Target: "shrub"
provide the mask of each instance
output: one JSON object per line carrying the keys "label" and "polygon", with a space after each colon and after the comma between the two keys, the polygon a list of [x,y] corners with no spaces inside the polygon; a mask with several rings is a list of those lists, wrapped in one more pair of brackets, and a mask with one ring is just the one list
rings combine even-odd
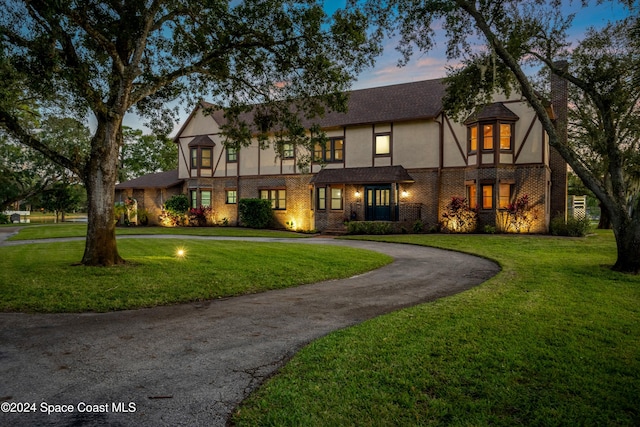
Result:
{"label": "shrub", "polygon": [[182,194],[178,194],[180,195],[175,195],[170,198],[165,202],[164,206],[165,210],[171,211],[175,213],[179,213],[184,214],[189,210],[189,201],[186,195]]}
{"label": "shrub", "polygon": [[239,214],[242,225],[252,228],[260,229],[269,227],[273,221],[273,212],[271,207],[271,203],[269,200],[261,199],[240,199],[238,205]]}
{"label": "shrub", "polygon": [[184,225],[186,221],[186,214],[189,209],[189,201],[186,195],[181,194],[179,195],[174,195],[165,202],[163,211],[160,217],[162,225],[171,227]]}
{"label": "shrub", "polygon": [[591,223],[589,217],[579,218],[570,217],[566,220],[561,216],[553,218],[550,224],[550,234],[558,236],[583,237],[590,231]]}
{"label": "shrub", "polygon": [[144,226],[148,225],[149,219],[149,214],[147,210],[145,209],[138,209],[137,215],[138,217],[138,224]]}
{"label": "shrub", "polygon": [[391,224],[387,222],[367,221],[351,221],[347,223],[347,233],[356,235],[367,234],[383,235],[384,234],[393,234],[393,228]]}
{"label": "shrub", "polygon": [[10,220],[9,216],[5,214],[0,213],[0,224],[9,224]]}
{"label": "shrub", "polygon": [[208,206],[201,206],[198,208],[191,208],[189,211],[189,220],[188,222],[190,226],[206,226],[208,221],[212,214],[212,209]]}
{"label": "shrub", "polygon": [[450,203],[447,205],[443,214],[442,226],[444,231],[459,233],[466,233],[475,232],[477,225],[478,215],[476,210],[469,207],[465,198],[459,197],[453,197]]}
{"label": "shrub", "polygon": [[523,232],[528,233],[532,225],[538,218],[537,210],[529,204],[528,195],[525,194],[519,198],[513,203],[509,204],[506,209],[500,212],[498,224],[502,232],[513,232],[518,233]]}
{"label": "shrub", "polygon": [[487,225],[485,225],[483,230],[485,234],[495,234],[497,230],[495,226]]}
{"label": "shrub", "polygon": [[425,227],[423,222],[419,219],[415,221],[412,228],[413,233],[414,233],[418,234],[423,232]]}

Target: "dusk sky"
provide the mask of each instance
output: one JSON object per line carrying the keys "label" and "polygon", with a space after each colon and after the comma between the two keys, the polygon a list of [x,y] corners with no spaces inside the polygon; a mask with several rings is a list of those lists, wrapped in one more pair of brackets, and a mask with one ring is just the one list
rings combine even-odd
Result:
{"label": "dusk sky", "polygon": [[[416,52],[407,65],[400,68],[397,65],[400,55],[395,49],[398,40],[389,39],[385,44],[383,54],[377,58],[374,68],[367,70],[361,74],[353,85],[352,89],[361,89],[444,77],[446,72],[445,65],[456,65],[446,61],[445,52],[446,47],[444,37],[428,54]],[[627,10],[618,4],[607,2],[587,8],[582,8],[579,1],[566,1],[561,12],[566,15],[572,13],[576,14],[570,35],[574,40],[580,40],[586,29],[592,26],[601,27],[628,14]],[[337,9],[345,7],[346,0],[325,0],[327,13],[331,14]],[[125,118],[125,125],[136,128],[144,128],[137,117],[130,115]],[[185,105],[183,105],[178,123],[174,126],[174,133],[181,127],[191,111],[184,111]],[[143,129],[147,133],[148,129]]]}

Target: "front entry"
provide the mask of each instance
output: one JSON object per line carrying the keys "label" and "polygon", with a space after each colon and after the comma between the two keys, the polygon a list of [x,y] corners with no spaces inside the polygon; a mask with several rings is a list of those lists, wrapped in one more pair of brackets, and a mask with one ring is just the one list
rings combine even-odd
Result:
{"label": "front entry", "polygon": [[365,215],[365,220],[370,221],[387,221],[391,220],[391,185],[378,185],[374,186],[365,186],[365,204],[366,208]]}

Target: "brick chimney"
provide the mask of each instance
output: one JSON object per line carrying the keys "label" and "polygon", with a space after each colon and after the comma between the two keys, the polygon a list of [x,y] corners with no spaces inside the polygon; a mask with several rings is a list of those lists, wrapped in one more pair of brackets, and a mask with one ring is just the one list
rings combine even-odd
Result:
{"label": "brick chimney", "polygon": [[[559,215],[566,219],[567,211],[568,170],[566,161],[562,158],[555,148],[551,147],[550,152],[549,164],[551,171],[551,181],[550,212],[552,218]],[[551,102],[555,116],[554,124],[559,138],[559,142],[563,144],[567,144],[568,136],[567,132],[568,116],[568,84],[566,80],[554,74],[551,74]],[[555,66],[563,70],[568,70],[568,62],[563,60],[554,62]]]}

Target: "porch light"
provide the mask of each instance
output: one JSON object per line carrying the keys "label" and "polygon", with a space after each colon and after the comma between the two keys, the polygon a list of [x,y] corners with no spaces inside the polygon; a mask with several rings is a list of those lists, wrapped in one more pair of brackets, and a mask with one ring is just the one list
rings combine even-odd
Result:
{"label": "porch light", "polygon": [[403,190],[401,193],[401,197],[403,198],[407,198],[409,194],[406,190]]}
{"label": "porch light", "polygon": [[359,199],[361,195],[360,191],[357,190],[355,193],[355,197],[358,199]]}

